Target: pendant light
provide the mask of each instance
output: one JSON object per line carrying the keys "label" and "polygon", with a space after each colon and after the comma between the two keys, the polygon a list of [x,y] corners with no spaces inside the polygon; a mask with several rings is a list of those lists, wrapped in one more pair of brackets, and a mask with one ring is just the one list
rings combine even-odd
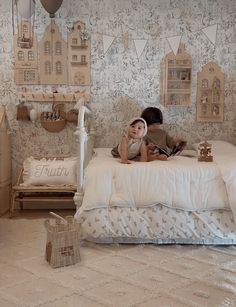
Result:
{"label": "pendant light", "polygon": [[54,18],[55,16],[56,11],[59,9],[63,1],[64,0],[40,0],[41,3],[44,8],[49,14],[50,18]]}

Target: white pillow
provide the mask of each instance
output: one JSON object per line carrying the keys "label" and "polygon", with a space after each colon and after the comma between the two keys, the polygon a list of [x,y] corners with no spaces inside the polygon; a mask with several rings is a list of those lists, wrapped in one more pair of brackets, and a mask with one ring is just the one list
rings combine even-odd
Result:
{"label": "white pillow", "polygon": [[49,159],[43,158],[39,160],[32,157],[25,159],[23,166],[23,183],[20,185],[27,186],[76,186],[76,179],[77,161],[76,157],[65,158],[62,160],[53,159]]}
{"label": "white pillow", "polygon": [[[208,143],[212,145],[212,155],[217,154],[223,154],[236,153],[236,146],[228,142],[219,140],[209,140]],[[194,149],[197,150],[198,150],[198,147],[201,142],[199,143],[197,143],[193,144]]]}

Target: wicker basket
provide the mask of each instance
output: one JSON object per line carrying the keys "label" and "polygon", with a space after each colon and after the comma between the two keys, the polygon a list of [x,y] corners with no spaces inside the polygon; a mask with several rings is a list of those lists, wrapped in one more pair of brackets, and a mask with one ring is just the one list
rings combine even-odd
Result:
{"label": "wicker basket", "polygon": [[61,119],[54,120],[50,120],[50,119],[45,120],[45,112],[42,112],[40,116],[40,120],[41,124],[47,131],[52,132],[58,132],[64,129],[64,128],[66,124],[66,119],[65,121],[66,113],[63,111],[60,112]]}
{"label": "wicker basket", "polygon": [[[59,103],[53,102],[52,107],[52,112],[47,112],[42,112],[40,116],[40,120],[41,124],[47,131],[52,132],[58,132],[64,129],[64,128],[66,124],[66,114],[63,110],[64,106],[62,103]],[[49,113],[50,113],[51,117],[48,116]],[[56,115],[55,117],[53,116]]]}
{"label": "wicker basket", "polygon": [[49,213],[56,217],[55,224],[51,225],[49,220],[45,220],[44,224],[47,231],[47,240],[45,254],[45,258],[48,263],[54,268],[56,268],[75,264],[80,261],[80,254],[79,250],[80,238],[79,225],[74,220],[73,216],[67,216],[65,219],[58,215],[52,212]]}
{"label": "wicker basket", "polygon": [[66,120],[70,122],[77,122],[78,120],[78,110],[72,109],[68,111],[66,115]]}

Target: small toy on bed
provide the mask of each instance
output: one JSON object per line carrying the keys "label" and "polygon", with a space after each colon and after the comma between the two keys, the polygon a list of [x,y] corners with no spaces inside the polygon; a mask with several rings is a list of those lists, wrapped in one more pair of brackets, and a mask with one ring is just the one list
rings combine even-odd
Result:
{"label": "small toy on bed", "polygon": [[201,142],[198,147],[199,154],[198,157],[198,161],[201,162],[211,162],[213,161],[213,157],[211,153],[212,153],[212,145],[206,141],[202,142]]}

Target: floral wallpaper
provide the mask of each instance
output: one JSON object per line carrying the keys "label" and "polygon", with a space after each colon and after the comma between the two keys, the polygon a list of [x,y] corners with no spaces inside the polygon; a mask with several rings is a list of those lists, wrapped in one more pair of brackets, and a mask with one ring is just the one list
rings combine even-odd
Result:
{"label": "floral wallpaper", "polygon": [[[230,0],[87,0],[64,0],[61,8],[57,11],[55,21],[64,37],[67,38],[67,32],[75,21],[80,20],[84,22],[91,37],[91,85],[82,87],[74,86],[58,86],[57,91],[68,91],[85,90],[91,97],[90,101],[94,116],[94,122],[96,134],[96,147],[111,147],[116,144],[124,127],[131,117],[139,115],[143,108],[150,106],[157,106],[163,111],[164,119],[164,126],[173,136],[177,135],[187,140],[189,144],[205,139],[220,139],[228,141],[236,145],[236,0]],[[59,155],[75,152],[76,148],[74,133],[76,125],[68,122],[65,129],[57,133],[50,133],[42,127],[39,120],[34,122],[16,121],[16,107],[18,103],[17,96],[22,87],[15,85],[14,78],[14,60],[11,1],[5,0],[0,0],[0,103],[6,106],[12,137],[12,150],[13,172],[15,177],[24,159],[31,155]],[[193,63],[192,78],[192,105],[188,107],[164,107],[160,100],[160,83],[161,61],[165,55],[171,51],[167,38],[181,34],[181,42],[185,44],[187,52],[191,54]],[[225,74],[225,98],[224,123],[196,123],[196,99],[197,73],[208,61],[214,61],[218,63]],[[40,40],[46,27],[50,22],[49,14],[44,10],[39,0],[36,0],[36,9],[35,30]],[[214,44],[199,30],[217,23],[217,30],[216,43]],[[134,39],[146,39],[147,43],[140,57],[138,57],[134,43]],[[102,35],[108,35],[114,37],[113,42],[108,50],[104,53]],[[34,107],[40,113],[50,108],[48,103],[28,103],[29,108]],[[37,90],[52,91],[52,86],[27,86],[28,91]]]}

